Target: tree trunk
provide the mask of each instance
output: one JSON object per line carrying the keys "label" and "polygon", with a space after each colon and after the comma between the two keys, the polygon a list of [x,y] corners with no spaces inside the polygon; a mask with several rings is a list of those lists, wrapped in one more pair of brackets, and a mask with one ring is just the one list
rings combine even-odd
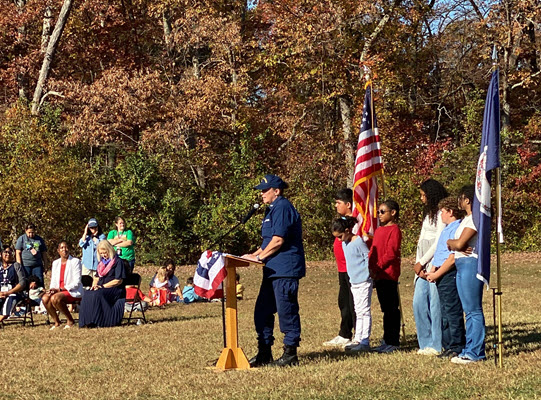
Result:
{"label": "tree trunk", "polygon": [[[348,167],[348,171],[352,171],[348,175],[348,187],[352,187],[354,183],[355,167],[355,152],[356,148],[353,138],[352,140],[351,111],[352,105],[350,101],[344,97],[340,95],[339,100],[340,111],[343,124],[343,136],[344,134],[346,164]],[[395,7],[399,6],[402,0],[393,0],[392,4],[364,43],[360,57],[360,63],[363,64],[366,60],[374,42],[387,24]]]}
{"label": "tree trunk", "polygon": [[[16,78],[18,89],[19,98],[26,100],[28,99],[28,84],[29,80],[26,70],[21,70],[16,73]],[[24,48],[23,43],[25,42],[26,32],[26,25],[20,25],[17,30],[17,43],[19,43],[21,49]],[[26,0],[15,0],[15,4],[17,9],[18,14],[22,14],[26,5]],[[23,57],[23,54],[18,53],[18,57]]]}
{"label": "tree trunk", "polygon": [[352,121],[351,117],[352,113],[352,105],[351,100],[344,96],[340,96],[338,100],[342,122],[342,129],[345,146],[345,159],[346,165],[350,166],[347,170],[351,172],[348,174],[347,183],[348,187],[352,187],[354,182],[355,156],[355,147],[352,128]]}
{"label": "tree trunk", "polygon": [[539,71],[540,65],[538,59],[541,55],[541,52],[537,51],[536,42],[536,37],[535,26],[532,21],[526,28],[526,33],[531,43],[532,52],[531,53],[529,62],[532,73],[535,73]]}
{"label": "tree trunk", "polygon": [[200,65],[198,55],[194,55],[192,58],[193,70],[193,75],[196,79],[200,79]]}
{"label": "tree trunk", "polygon": [[73,4],[73,0],[64,0],[64,2],[59,15],[53,32],[50,38],[45,54],[36,87],[34,93],[32,104],[32,115],[38,115],[39,111],[40,101],[43,93],[44,87],[48,77],[53,59],[61,37],[69,16]]}
{"label": "tree trunk", "polygon": [[501,105],[502,109],[501,118],[502,130],[508,130],[510,127],[510,97],[511,87],[509,83],[509,76],[510,72],[516,63],[516,56],[513,55],[514,45],[512,10],[508,0],[503,2],[505,13],[505,17],[507,25],[507,39],[504,48],[503,70],[501,74],[501,80],[502,92]]}
{"label": "tree trunk", "polygon": [[50,6],[47,6],[44,13],[43,22],[42,34],[41,43],[41,53],[45,55],[47,48],[49,41],[51,33],[52,23],[52,10]]}
{"label": "tree trunk", "polygon": [[171,18],[169,10],[164,10],[162,16],[163,29],[164,35],[164,39],[166,46],[167,53],[170,57],[173,44],[172,39],[172,29]]}
{"label": "tree trunk", "polygon": [[112,145],[107,146],[107,153],[106,164],[107,168],[112,169],[115,167],[116,161],[116,149],[115,145],[111,144]]}
{"label": "tree trunk", "polygon": [[384,15],[374,30],[369,36],[365,42],[361,53],[360,60],[361,63],[365,61],[368,55],[368,52],[371,50],[372,44],[376,39],[384,28],[388,21],[395,7],[397,7],[401,2],[401,0],[394,0],[390,8]]}

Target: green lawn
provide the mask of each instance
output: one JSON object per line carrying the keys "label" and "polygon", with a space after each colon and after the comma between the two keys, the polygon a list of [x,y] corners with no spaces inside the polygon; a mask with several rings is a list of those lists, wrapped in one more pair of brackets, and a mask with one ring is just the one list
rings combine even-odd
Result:
{"label": "green lawn", "polygon": [[[37,326],[8,325],[0,334],[0,344],[3,351],[0,372],[0,399],[220,399],[374,399],[459,399],[482,398],[505,399],[533,399],[541,396],[541,313],[539,306],[541,294],[541,253],[521,253],[503,255],[503,315],[506,351],[503,370],[495,367],[492,348],[492,291],[487,292],[484,300],[488,334],[487,339],[488,361],[464,366],[416,354],[415,330],[412,313],[412,260],[404,259],[401,289],[406,325],[407,342],[402,351],[392,354],[368,354],[357,356],[346,356],[340,351],[331,351],[320,344],[336,335],[339,321],[336,299],[338,291],[336,269],[333,262],[308,263],[307,277],[301,281],[300,298],[303,335],[299,351],[300,365],[295,368],[218,372],[210,368],[220,355],[223,346],[220,303],[204,303],[189,305],[172,305],[164,309],[151,310],[147,315],[153,323],[145,325],[92,330],[78,329],[49,331],[42,316],[36,318]],[[246,289],[246,300],[239,302],[239,325],[240,343],[249,358],[257,351],[252,314],[261,274],[256,267],[239,270]],[[378,345],[382,335],[380,306],[374,293],[372,345]],[[194,266],[183,266],[176,271],[181,282],[193,274]],[[275,358],[281,354],[281,335],[276,324]],[[154,269],[137,267],[147,285]]]}

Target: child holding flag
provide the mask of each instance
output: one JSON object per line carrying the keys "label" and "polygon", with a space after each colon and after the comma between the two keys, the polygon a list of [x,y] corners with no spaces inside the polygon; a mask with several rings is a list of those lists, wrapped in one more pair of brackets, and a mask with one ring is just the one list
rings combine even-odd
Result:
{"label": "child holding flag", "polygon": [[351,292],[353,296],[356,316],[355,336],[353,342],[345,347],[346,352],[354,353],[369,350],[369,340],[371,329],[371,300],[373,283],[369,273],[368,262],[368,255],[369,251],[367,246],[361,237],[355,235],[351,232],[357,221],[354,217],[347,216],[338,218],[333,221],[332,228],[333,234],[341,243],[347,266],[347,272],[351,286]]}

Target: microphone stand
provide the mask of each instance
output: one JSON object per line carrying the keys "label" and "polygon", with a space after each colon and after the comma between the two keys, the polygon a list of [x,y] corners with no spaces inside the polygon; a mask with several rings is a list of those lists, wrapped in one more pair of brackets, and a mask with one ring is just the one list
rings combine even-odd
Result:
{"label": "microphone stand", "polygon": [[[239,221],[238,223],[231,228],[225,233],[221,236],[209,246],[210,249],[220,243],[221,245],[221,241],[224,239],[232,232],[242,224],[242,221]],[[221,246],[219,246],[218,248],[220,251]]]}
{"label": "microphone stand", "polygon": [[[227,232],[222,235],[208,247],[211,249],[215,246],[219,244],[218,251],[222,250],[221,249],[221,244],[222,240],[228,236],[232,232],[241,225],[244,225],[253,214],[257,213],[260,207],[256,207],[255,210],[250,217],[246,219],[246,217],[238,222],[231,228]],[[226,338],[226,330],[225,307],[225,292],[223,289],[221,301],[222,315],[222,322],[223,336],[224,348],[227,347]],[[223,287],[223,282],[222,285]]]}

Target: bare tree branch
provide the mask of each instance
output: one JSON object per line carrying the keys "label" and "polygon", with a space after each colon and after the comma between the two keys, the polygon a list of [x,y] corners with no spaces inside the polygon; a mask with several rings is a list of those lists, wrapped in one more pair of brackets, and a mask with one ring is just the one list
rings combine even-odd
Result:
{"label": "bare tree branch", "polygon": [[511,89],[515,89],[515,88],[523,86],[527,81],[541,74],[541,70],[534,73],[527,77],[523,80],[522,81],[511,86]]}
{"label": "bare tree branch", "polygon": [[50,95],[52,95],[64,98],[66,97],[60,92],[52,91],[48,91],[41,99],[39,105],[37,109],[39,113],[39,111],[42,105],[46,98]]}

